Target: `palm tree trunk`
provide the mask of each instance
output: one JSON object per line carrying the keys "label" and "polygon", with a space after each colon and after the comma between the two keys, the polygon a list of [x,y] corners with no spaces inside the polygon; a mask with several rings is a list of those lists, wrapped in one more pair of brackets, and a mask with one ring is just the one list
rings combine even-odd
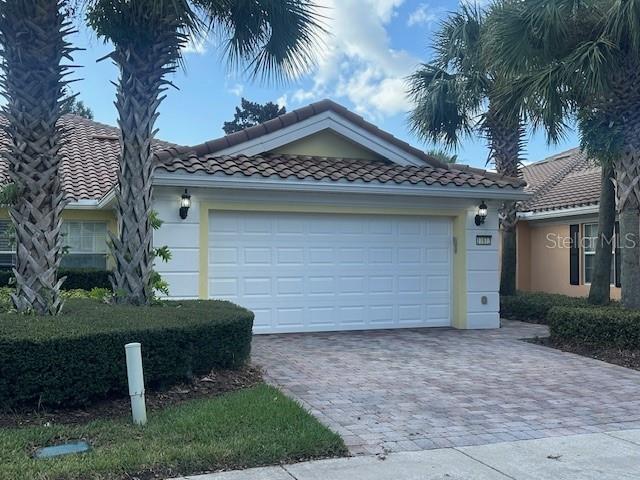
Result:
{"label": "palm tree trunk", "polygon": [[9,174],[19,193],[16,203],[9,211],[16,229],[17,257],[15,269],[16,291],[12,300],[19,311],[33,311],[39,314],[57,314],[62,306],[60,287],[64,280],[56,278],[62,255],[61,229],[61,213],[66,203],[59,179],[59,169],[61,161],[60,149],[64,140],[65,133],[58,123],[67,103],[63,92],[69,67],[62,65],[62,60],[69,57],[74,50],[65,39],[72,32],[63,12],[66,1],[38,0],[2,0],[0,4],[0,40],[3,74],[0,83],[8,104],[3,108],[7,121],[6,132],[10,140],[6,156],[9,166]]}
{"label": "palm tree trunk", "polygon": [[640,308],[640,160],[640,148],[635,147],[635,141],[631,141],[627,145],[622,155],[614,163],[616,182],[617,205],[619,213],[620,231],[621,273],[622,296],[621,301],[625,308]]}
{"label": "palm tree trunk", "polygon": [[612,181],[614,173],[611,163],[605,163],[602,167],[601,190],[599,204],[598,233],[598,239],[594,259],[594,266],[588,300],[589,304],[600,305],[607,305],[610,301],[611,269],[613,242],[612,241],[615,225],[616,210],[615,199],[615,189]]}
{"label": "palm tree trunk", "polygon": [[500,295],[507,296],[514,295],[516,291],[517,240],[516,228],[517,224],[517,202],[505,202],[502,208],[501,216],[502,236],[501,266]]}
{"label": "palm tree trunk", "polygon": [[134,41],[117,44],[111,57],[120,68],[120,76],[117,93],[116,105],[119,115],[122,155],[120,163],[119,184],[116,194],[118,216],[119,236],[111,235],[112,251],[116,264],[112,280],[117,302],[138,305],[148,304],[152,297],[152,273],[153,265],[152,236],[153,232],[150,216],[152,208],[152,178],[155,168],[152,145],[155,134],[155,122],[158,116],[158,107],[163,99],[161,95],[168,83],[164,77],[174,71],[180,44],[176,26],[166,19],[154,26],[142,24],[130,28],[138,28],[149,33],[150,42]]}
{"label": "palm tree trunk", "polygon": [[[518,177],[520,163],[520,155],[524,133],[524,126],[516,119],[507,119],[490,106],[485,117],[484,130],[489,141],[491,158],[499,174],[511,177]],[[505,202],[500,209],[500,215],[502,235],[502,253],[500,291],[500,295],[514,295],[516,291],[516,265],[517,249],[516,240],[517,214],[518,204],[514,202]]]}

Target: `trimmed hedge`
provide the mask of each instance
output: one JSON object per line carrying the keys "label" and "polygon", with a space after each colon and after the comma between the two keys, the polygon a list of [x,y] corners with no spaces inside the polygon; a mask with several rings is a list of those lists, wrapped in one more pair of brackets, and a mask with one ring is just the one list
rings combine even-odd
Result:
{"label": "trimmed hedge", "polygon": [[623,349],[640,349],[640,310],[629,310],[613,307],[596,307],[584,308],[556,307],[549,312],[549,320],[550,336],[553,341],[564,342],[574,344],[587,344],[605,347],[615,347]]}
{"label": "trimmed hedge", "polygon": [[538,292],[519,292],[515,296],[501,296],[500,301],[500,314],[502,318],[522,321],[534,323],[548,323],[548,314],[551,309],[556,306],[577,307],[587,307],[589,306],[585,298]]}
{"label": "trimmed hedge", "polygon": [[[95,288],[112,288],[109,278],[111,272],[106,270],[86,269],[59,269],[58,277],[66,276],[67,278],[62,287],[63,290],[74,290],[78,289],[91,290]],[[10,270],[0,270],[0,287],[4,287],[9,286],[13,277],[13,272]]]}
{"label": "trimmed hedge", "polygon": [[128,393],[124,344],[140,341],[142,349],[146,389],[162,389],[207,373],[216,368],[236,368],[246,363],[250,354],[254,313],[228,302],[218,301],[194,301],[166,302],[158,306],[142,307],[107,305],[94,300],[72,299],[66,302],[64,313],[56,317],[28,316],[8,313],[0,314],[0,408],[8,409],[27,406],[77,406],[114,396],[124,396]]}

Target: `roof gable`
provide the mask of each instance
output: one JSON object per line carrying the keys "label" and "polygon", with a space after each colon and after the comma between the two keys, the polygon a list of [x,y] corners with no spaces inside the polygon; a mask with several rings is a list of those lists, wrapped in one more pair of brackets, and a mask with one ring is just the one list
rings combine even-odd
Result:
{"label": "roof gable", "polygon": [[380,155],[336,133],[330,128],[276,148],[268,153],[281,154],[336,158],[356,158],[366,160],[370,160],[385,161],[386,159]]}
{"label": "roof gable", "polygon": [[243,130],[193,147],[178,149],[170,149],[166,153],[158,155],[161,161],[185,154],[194,154],[200,157],[208,155],[224,156],[229,155],[257,155],[267,152],[275,151],[284,146],[326,130],[330,130],[369,151],[373,152],[383,158],[400,165],[427,165],[439,168],[446,168],[445,164],[420,150],[382,130],[346,108],[330,100],[326,99],[295,110],[261,124]]}

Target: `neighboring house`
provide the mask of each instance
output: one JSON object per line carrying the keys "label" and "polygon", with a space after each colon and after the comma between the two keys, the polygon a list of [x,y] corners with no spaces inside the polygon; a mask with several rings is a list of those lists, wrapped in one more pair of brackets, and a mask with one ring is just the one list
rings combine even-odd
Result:
{"label": "neighboring house", "polygon": [[[589,292],[598,226],[598,210],[601,182],[601,168],[579,149],[573,149],[522,168],[522,175],[527,184],[526,190],[532,194],[531,198],[523,203],[517,234],[518,242],[517,283],[519,290],[551,292],[574,296],[586,296]],[[613,298],[620,298],[619,282],[620,260],[614,241],[611,246],[614,253],[611,276],[611,293]]]}
{"label": "neighboring house", "polygon": [[[172,298],[224,298],[250,308],[256,314],[255,331],[259,333],[320,331],[431,326],[453,326],[459,328],[493,328],[499,326],[498,269],[498,203],[506,199],[527,200],[523,181],[460,165],[449,166],[381,130],[340,105],[325,100],[291,112],[249,129],[192,147],[158,144],[154,207],[165,224],[154,235],[154,244],[169,246],[173,259],[156,267],[169,282]],[[71,255],[105,255],[105,229],[114,229],[113,190],[116,180],[118,145],[116,129],[75,117],[64,119],[75,129],[64,151],[63,186],[73,200],[64,215]],[[190,208],[185,219],[178,214],[185,188],[191,196]],[[476,225],[476,216],[483,201],[489,207],[485,223]]]}

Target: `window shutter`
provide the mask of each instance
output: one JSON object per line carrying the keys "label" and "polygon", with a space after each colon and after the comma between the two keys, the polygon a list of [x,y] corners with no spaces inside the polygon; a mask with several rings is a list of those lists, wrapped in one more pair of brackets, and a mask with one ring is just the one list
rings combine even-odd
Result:
{"label": "window shutter", "polygon": [[570,226],[570,237],[571,241],[570,248],[570,285],[580,285],[580,254],[579,231],[579,225],[575,224]]}
{"label": "window shutter", "polygon": [[615,233],[615,248],[614,252],[615,270],[615,286],[619,288],[621,287],[620,275],[621,273],[621,251],[619,246],[620,244],[619,236],[620,234],[620,228],[619,224],[616,220],[614,229]]}

